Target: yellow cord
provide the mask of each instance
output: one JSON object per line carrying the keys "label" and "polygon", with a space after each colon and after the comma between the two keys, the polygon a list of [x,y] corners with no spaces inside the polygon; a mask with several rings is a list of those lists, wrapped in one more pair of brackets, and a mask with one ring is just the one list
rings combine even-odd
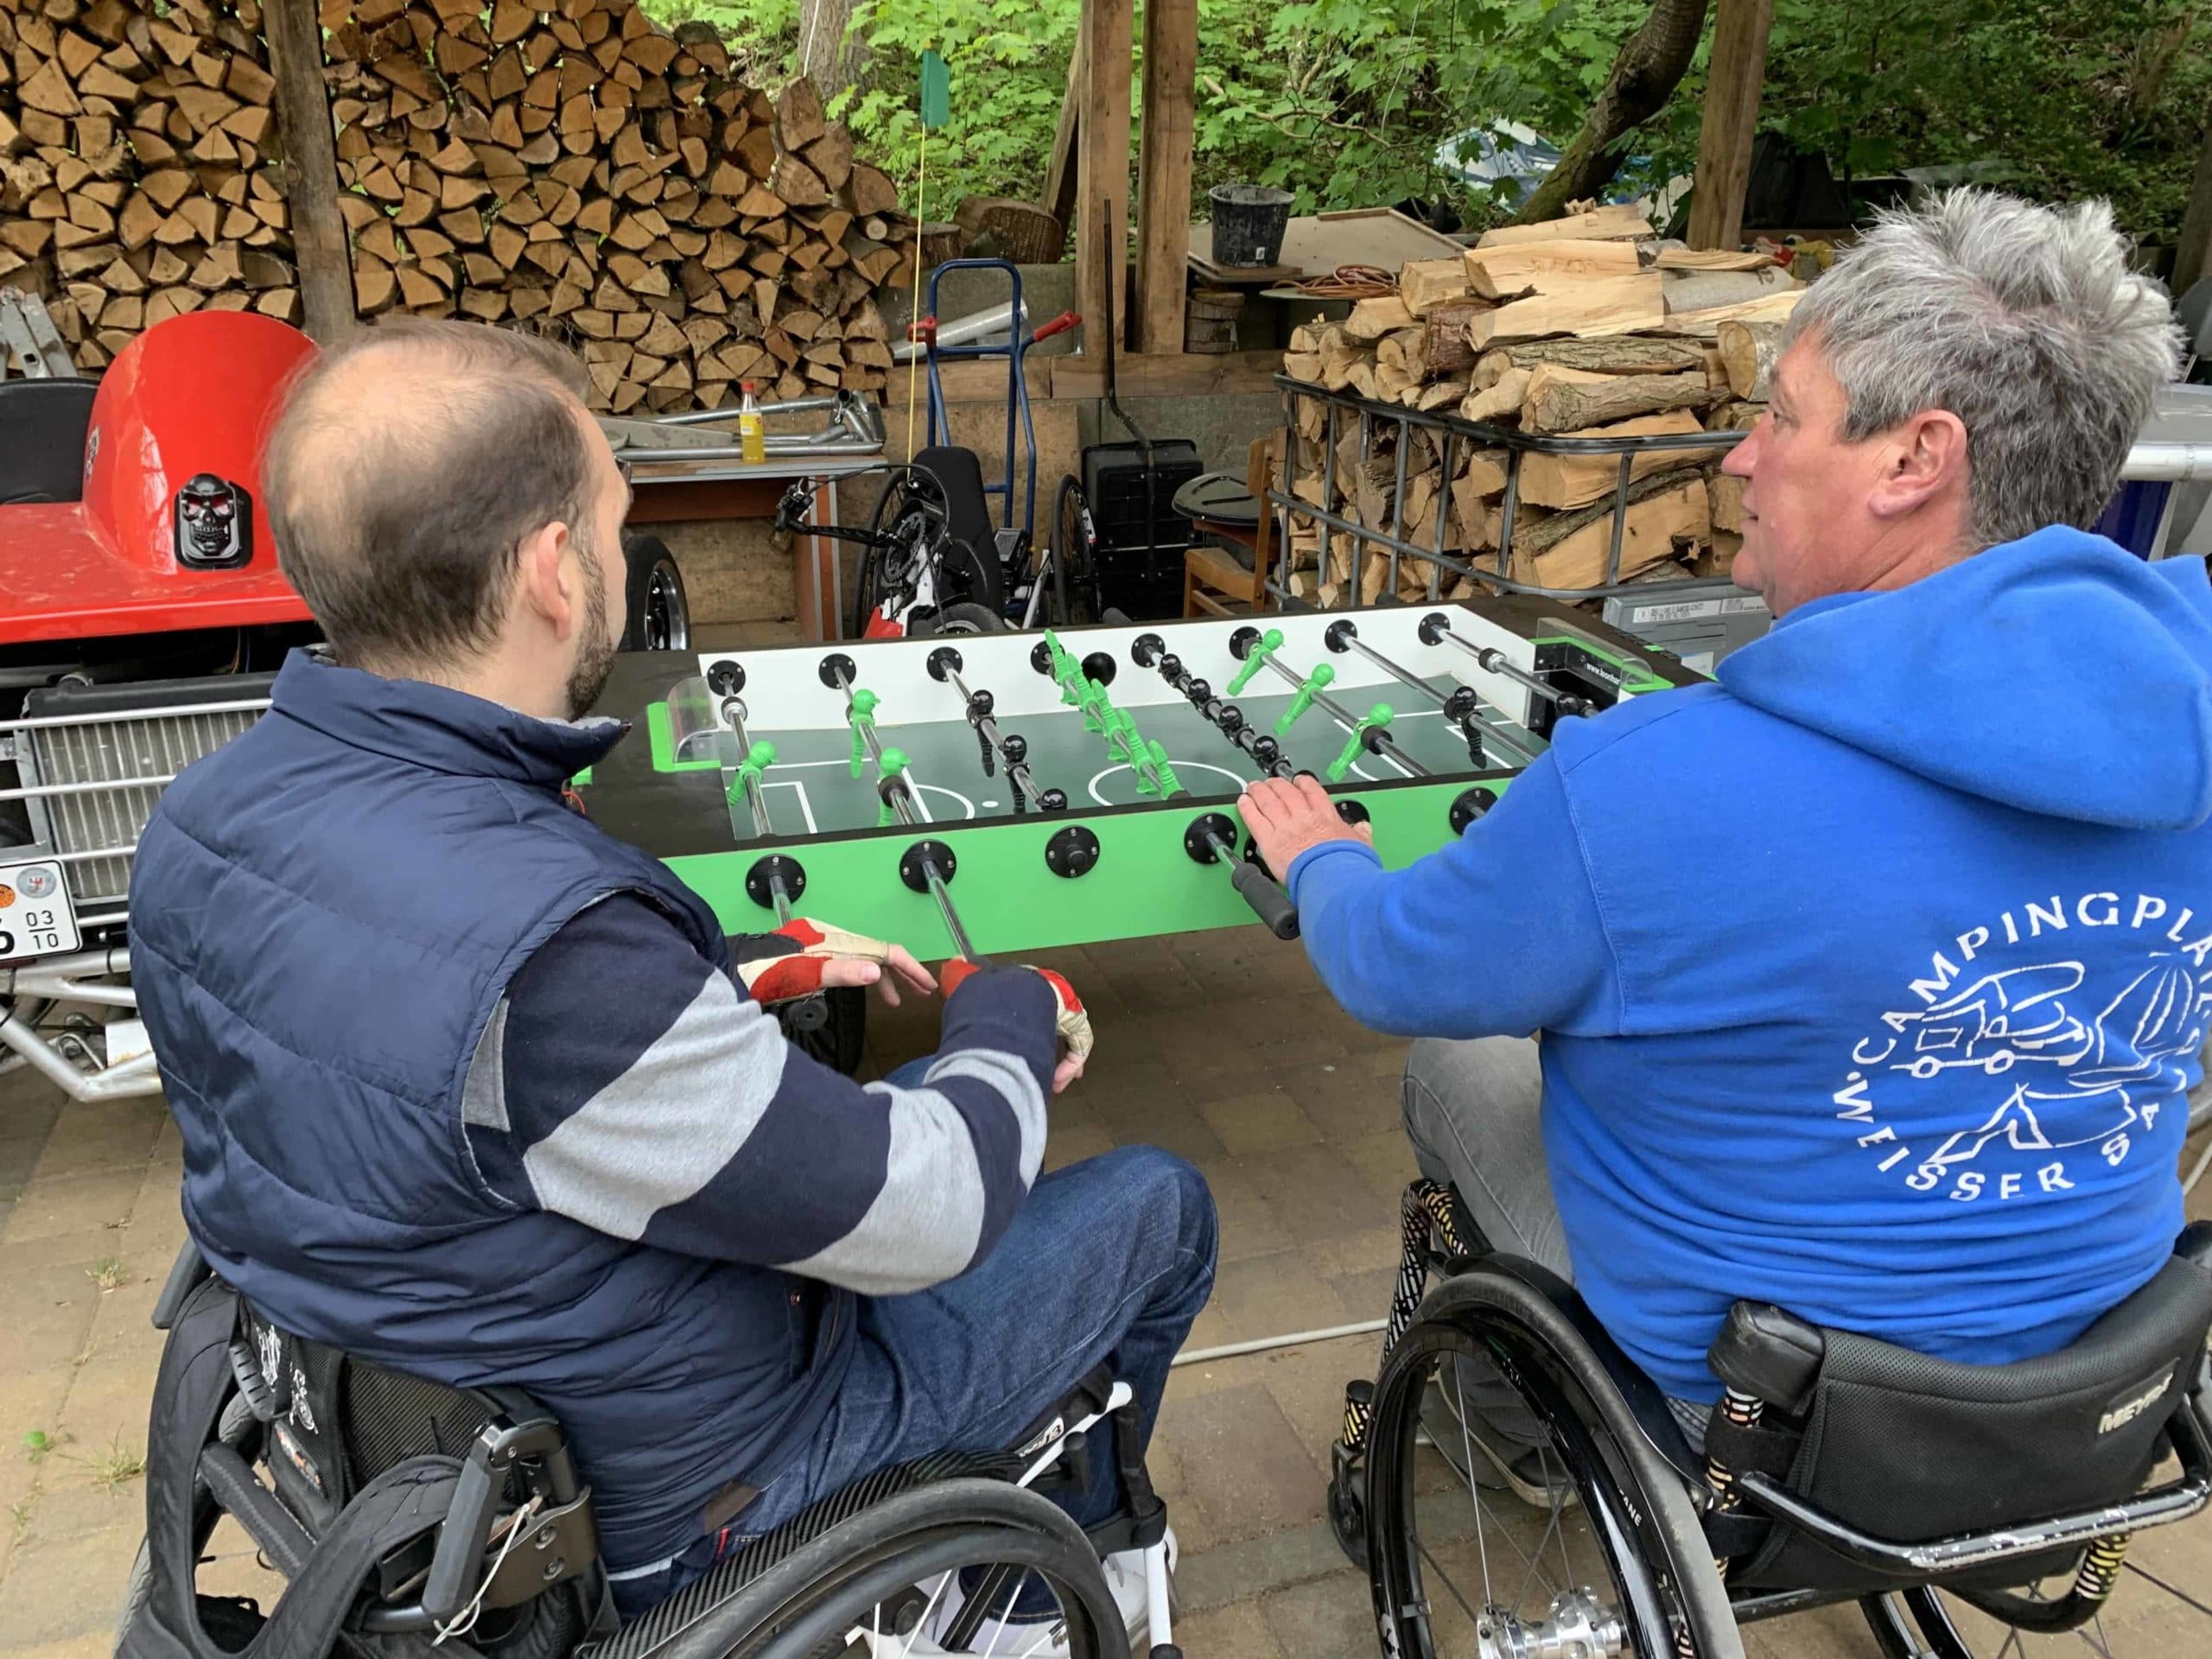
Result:
{"label": "yellow cord", "polygon": [[923,226],[925,220],[926,176],[926,124],[921,127],[915,218],[915,259],[909,342],[917,349],[910,359],[908,411],[908,465],[912,463],[916,451],[915,403],[918,378],[926,353],[918,335],[923,273]]}

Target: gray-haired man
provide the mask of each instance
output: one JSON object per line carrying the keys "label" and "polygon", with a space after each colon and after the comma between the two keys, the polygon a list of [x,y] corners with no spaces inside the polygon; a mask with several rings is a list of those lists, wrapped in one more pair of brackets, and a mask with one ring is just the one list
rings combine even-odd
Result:
{"label": "gray-haired man", "polygon": [[[2212,601],[2202,561],[2151,566],[2085,531],[2113,492],[2123,456],[2178,354],[2164,296],[2134,273],[2102,203],[2056,210],[1967,191],[1884,220],[1815,286],[1793,316],[1769,415],[1725,462],[1747,485],[1738,580],[1767,597],[1777,626],[1722,664],[1718,682],[1563,724],[1552,747],[1455,846],[1391,874],[1310,789],[1268,783],[1244,802],[1264,857],[1287,874],[1314,964],[1347,1007],[1376,1027],[1423,1037],[1405,1074],[1404,1115],[1424,1170],[1454,1183],[1492,1243],[1573,1276],[1601,1321],[1669,1395],[1696,1408],[1719,1394],[1703,1356],[1732,1300],[1748,1297],[1944,1357],[1995,1363],[2055,1351],[2149,1278],[2170,1253],[2183,1216],[2175,1165],[2212,988]],[[1536,1472],[1501,1417],[1489,1449],[1526,1494]]]}

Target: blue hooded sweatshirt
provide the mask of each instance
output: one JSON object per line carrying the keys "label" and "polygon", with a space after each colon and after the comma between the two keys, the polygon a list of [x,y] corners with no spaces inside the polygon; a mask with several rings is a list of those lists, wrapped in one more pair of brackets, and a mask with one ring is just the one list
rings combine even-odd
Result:
{"label": "blue hooded sweatshirt", "polygon": [[2154,1274],[2183,1221],[2176,1165],[2212,993],[2212,602],[2203,561],[2145,564],[2104,539],[2059,526],[1988,550],[1904,589],[1808,603],[1720,664],[1719,683],[1636,699],[1593,719],[1562,721],[1551,747],[1456,844],[1395,874],[1351,842],[1310,849],[1287,872],[1312,960],[1332,992],[1363,1023],[1396,1033],[1457,1038],[1541,1032],[1544,1147],[1579,1287],[1622,1346],[1673,1395],[1717,1398],[1704,1354],[1734,1299],[1767,1300],[1808,1319],[1953,1359],[1993,1364],[2054,1351]]}

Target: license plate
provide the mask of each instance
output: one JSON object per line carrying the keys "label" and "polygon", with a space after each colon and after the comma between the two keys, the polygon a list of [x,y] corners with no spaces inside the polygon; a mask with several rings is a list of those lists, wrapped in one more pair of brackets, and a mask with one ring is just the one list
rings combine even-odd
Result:
{"label": "license plate", "polygon": [[0,865],[0,959],[12,959],[75,951],[79,947],[79,936],[60,864],[49,861]]}

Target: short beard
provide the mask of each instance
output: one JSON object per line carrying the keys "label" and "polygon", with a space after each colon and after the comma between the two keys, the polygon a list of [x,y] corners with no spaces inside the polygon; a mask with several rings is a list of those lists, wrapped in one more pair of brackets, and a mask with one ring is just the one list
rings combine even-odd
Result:
{"label": "short beard", "polygon": [[617,643],[610,632],[603,606],[589,606],[579,644],[577,658],[567,681],[566,692],[569,720],[582,720],[595,707],[611,674]]}

